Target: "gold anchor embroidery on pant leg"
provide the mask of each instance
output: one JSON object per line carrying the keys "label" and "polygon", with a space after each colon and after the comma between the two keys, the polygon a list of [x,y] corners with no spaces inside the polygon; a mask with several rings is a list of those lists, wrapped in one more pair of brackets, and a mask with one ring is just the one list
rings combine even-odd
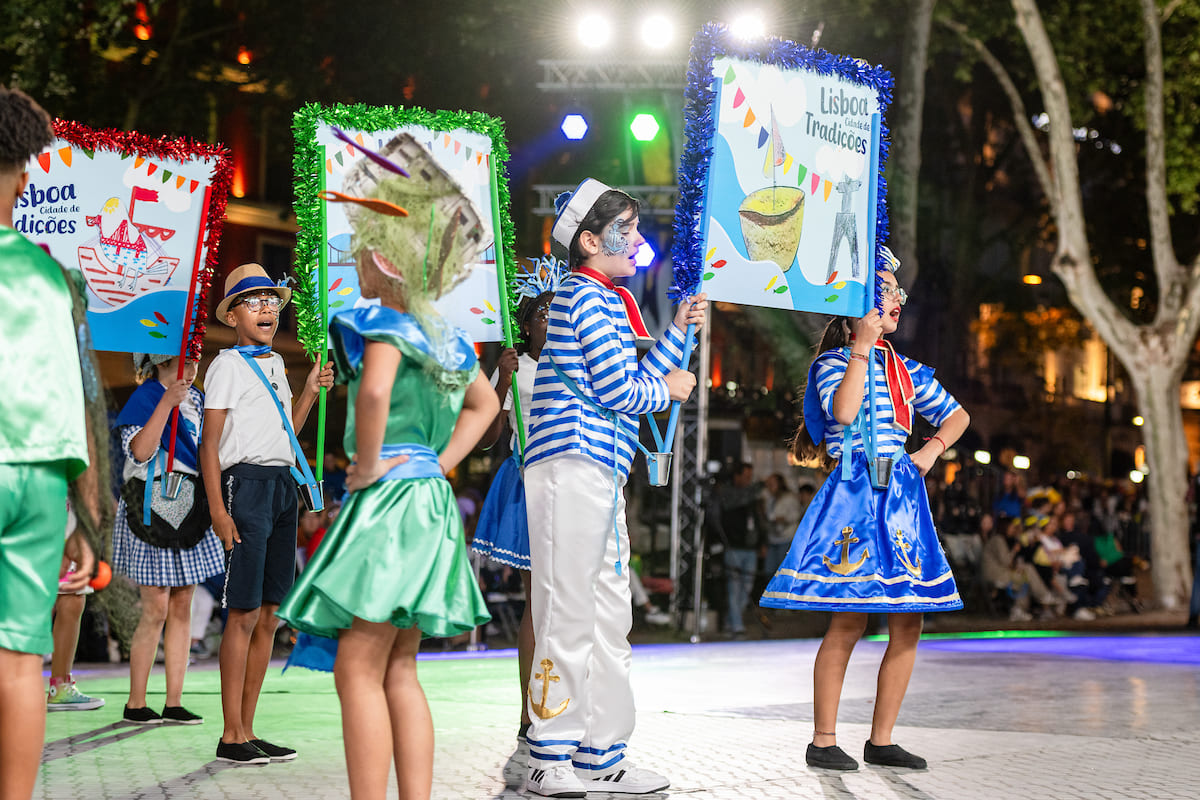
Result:
{"label": "gold anchor embroidery on pant leg", "polygon": [[560,682],[560,677],[551,673],[555,665],[551,659],[544,659],[540,662],[543,672],[534,674],[533,679],[542,681],[541,703],[534,702],[531,687],[527,689],[530,704],[534,713],[541,719],[549,719],[557,716],[565,710],[570,702],[570,698],[565,699],[556,709],[551,710],[547,708],[548,690],[550,682]]}
{"label": "gold anchor embroidery on pant leg", "polygon": [[860,568],[869,556],[869,549],[865,547],[861,557],[855,562],[850,562],[849,549],[851,544],[860,541],[853,534],[853,528],[849,526],[842,529],[842,538],[833,543],[841,547],[841,562],[834,562],[827,556],[822,556],[824,566],[839,575],[847,575]]}
{"label": "gold anchor embroidery on pant leg", "polygon": [[918,556],[914,565],[908,556],[908,551],[912,549],[913,545],[906,540],[902,531],[898,528],[895,533],[894,537],[899,553],[899,558],[909,572],[917,577],[921,577],[921,562]]}

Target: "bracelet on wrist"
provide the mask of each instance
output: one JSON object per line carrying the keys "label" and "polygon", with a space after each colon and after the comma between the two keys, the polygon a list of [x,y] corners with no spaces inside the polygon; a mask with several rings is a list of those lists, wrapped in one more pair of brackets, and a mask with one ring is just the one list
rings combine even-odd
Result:
{"label": "bracelet on wrist", "polygon": [[936,440],[942,447],[942,453],[944,454],[948,448],[945,442],[936,434],[930,438]]}
{"label": "bracelet on wrist", "polygon": [[853,352],[849,353],[849,358],[851,359],[860,361],[864,363],[869,363],[869,359],[866,355]]}

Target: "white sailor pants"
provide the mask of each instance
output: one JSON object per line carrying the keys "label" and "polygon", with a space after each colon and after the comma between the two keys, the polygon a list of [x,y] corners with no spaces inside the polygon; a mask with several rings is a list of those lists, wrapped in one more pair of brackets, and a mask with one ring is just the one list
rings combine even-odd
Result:
{"label": "white sailor pants", "polygon": [[[635,712],[630,677],[632,612],[628,574],[629,548],[622,477],[615,490],[613,470],[583,456],[566,455],[535,463],[524,470],[532,568],[532,616],[536,642],[530,683],[526,697],[532,723],[527,735],[531,768],[546,768],[569,760],[576,769],[599,775],[614,769],[624,757],[625,745],[634,728]],[[614,493],[616,497],[616,524],[620,537],[621,574],[614,570],[619,551],[613,529]]]}

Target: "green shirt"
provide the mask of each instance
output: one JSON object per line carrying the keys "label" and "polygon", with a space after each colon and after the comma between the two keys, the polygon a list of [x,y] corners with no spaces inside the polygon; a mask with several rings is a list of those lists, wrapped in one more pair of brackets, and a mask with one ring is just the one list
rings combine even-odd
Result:
{"label": "green shirt", "polygon": [[0,394],[0,464],[65,461],[67,478],[74,479],[88,464],[84,398],[77,340],[72,317],[72,300],[62,267],[41,249],[12,228],[0,227],[0,330],[4,339],[0,347],[0,377],[5,385]]}

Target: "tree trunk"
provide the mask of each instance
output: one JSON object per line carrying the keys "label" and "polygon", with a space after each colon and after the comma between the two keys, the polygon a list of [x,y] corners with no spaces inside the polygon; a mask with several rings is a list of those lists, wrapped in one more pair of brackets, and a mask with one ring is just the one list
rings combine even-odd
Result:
{"label": "tree trunk", "polygon": [[911,0],[902,37],[902,58],[893,111],[889,173],[889,216],[891,237],[888,245],[903,264],[904,282],[913,287],[918,274],[917,241],[918,190],[921,159],[921,140],[925,91],[925,78],[932,13],[937,0]]}
{"label": "tree trunk", "polygon": [[1168,363],[1141,364],[1136,370],[1125,364],[1136,384],[1139,410],[1144,420],[1143,432],[1148,468],[1152,575],[1157,599],[1164,608],[1171,609],[1188,599],[1192,581],[1188,535],[1188,516],[1186,503],[1188,446],[1184,433],[1180,396],[1179,368]]}

